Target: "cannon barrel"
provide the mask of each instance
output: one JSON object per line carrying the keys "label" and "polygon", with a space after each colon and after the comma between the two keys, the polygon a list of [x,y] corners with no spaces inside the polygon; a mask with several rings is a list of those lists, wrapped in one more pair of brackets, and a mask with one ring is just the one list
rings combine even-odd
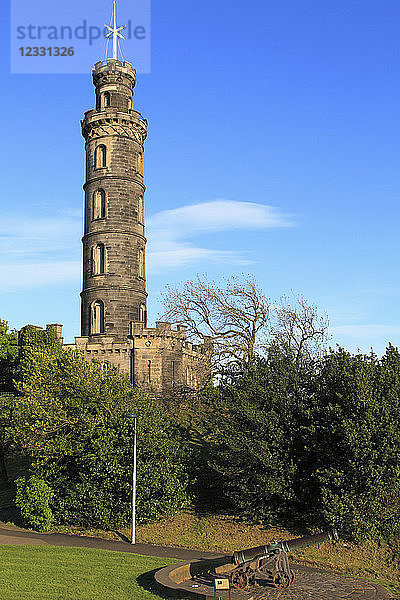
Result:
{"label": "cannon barrel", "polygon": [[232,559],[233,564],[239,565],[254,560],[259,557],[270,555],[280,551],[288,552],[300,548],[321,543],[326,541],[338,539],[338,534],[336,529],[329,530],[329,531],[290,540],[277,542],[267,545],[263,545],[256,547],[234,552]]}

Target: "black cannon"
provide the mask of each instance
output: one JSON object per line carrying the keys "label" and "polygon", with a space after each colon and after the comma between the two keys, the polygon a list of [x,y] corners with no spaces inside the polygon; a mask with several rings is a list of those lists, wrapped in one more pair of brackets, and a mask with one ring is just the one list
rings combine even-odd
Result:
{"label": "black cannon", "polygon": [[299,548],[317,544],[331,540],[337,540],[339,536],[335,528],[330,531],[291,540],[275,542],[271,544],[234,552],[232,559],[232,563],[236,565],[230,573],[230,579],[232,586],[238,589],[244,589],[255,584],[257,574],[260,578],[269,580],[276,588],[287,588],[294,580],[294,574],[289,565],[288,553]]}

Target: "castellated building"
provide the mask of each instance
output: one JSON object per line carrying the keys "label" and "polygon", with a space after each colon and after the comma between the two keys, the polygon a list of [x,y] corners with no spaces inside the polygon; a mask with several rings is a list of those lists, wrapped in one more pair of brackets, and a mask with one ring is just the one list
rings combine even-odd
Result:
{"label": "castellated building", "polygon": [[[137,74],[130,63],[113,58],[95,64],[93,72],[96,100],[96,108],[87,111],[81,123],[86,152],[86,168],[83,249],[83,286],[81,294],[81,336],[75,338],[75,344],[64,346],[82,349],[87,359],[99,359],[106,369],[109,364],[116,365],[129,374],[132,383],[153,395],[167,394],[179,389],[196,389],[206,370],[207,354],[205,347],[192,345],[186,338],[186,329],[182,326],[173,329],[169,323],[157,322],[155,327],[148,328],[147,320],[145,209],[143,171],[144,144],[147,134],[147,122],[133,106],[133,91]],[[62,339],[62,327],[52,324],[56,329],[57,336]]]}

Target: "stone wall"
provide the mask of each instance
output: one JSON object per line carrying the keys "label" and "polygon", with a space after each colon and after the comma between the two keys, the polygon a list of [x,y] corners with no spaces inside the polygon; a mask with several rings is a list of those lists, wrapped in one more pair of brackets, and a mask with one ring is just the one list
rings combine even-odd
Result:
{"label": "stone wall", "polygon": [[75,344],[64,344],[65,349],[76,348],[82,350],[88,360],[96,359],[103,363],[106,369],[108,363],[115,365],[128,374],[132,383],[150,395],[155,396],[167,395],[184,390],[194,390],[200,387],[204,376],[208,374],[208,359],[204,346],[196,346],[186,340],[186,328],[182,326],[172,329],[171,324],[163,322],[157,322],[155,328],[146,328],[142,322],[131,322],[130,327],[130,333],[125,342],[119,342],[112,336],[98,336],[96,340],[88,336],[75,337]]}

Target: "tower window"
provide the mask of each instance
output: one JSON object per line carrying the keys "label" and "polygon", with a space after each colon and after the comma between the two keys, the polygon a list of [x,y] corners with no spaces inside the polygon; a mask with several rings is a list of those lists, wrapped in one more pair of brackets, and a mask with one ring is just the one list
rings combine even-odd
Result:
{"label": "tower window", "polygon": [[144,278],[145,276],[145,263],[144,250],[140,248],[138,256],[139,262],[139,277]]}
{"label": "tower window", "polygon": [[104,274],[105,270],[105,249],[104,244],[100,243],[92,248],[92,275]]}
{"label": "tower window", "polygon": [[110,94],[109,92],[105,92],[104,95],[104,107],[106,108],[110,106]]}
{"label": "tower window", "polygon": [[104,303],[99,300],[92,303],[91,310],[91,334],[95,334],[104,333]]}
{"label": "tower window", "polygon": [[143,157],[141,153],[139,153],[137,157],[137,170],[141,175],[143,172]]}
{"label": "tower window", "polygon": [[173,387],[175,383],[175,361],[171,361],[171,380]]}
{"label": "tower window", "polygon": [[92,220],[103,218],[105,218],[106,204],[106,197],[104,189],[100,188],[94,192],[93,196],[92,209]]}
{"label": "tower window", "polygon": [[106,167],[107,157],[107,153],[106,148],[104,145],[100,145],[96,147],[95,152],[95,168],[97,168]]}
{"label": "tower window", "polygon": [[141,304],[139,307],[139,321],[144,323],[145,325],[146,323],[146,308],[144,304]]}
{"label": "tower window", "polygon": [[148,360],[148,366],[147,364],[148,370],[147,377],[148,383],[151,383],[151,360]]}
{"label": "tower window", "polygon": [[145,197],[141,196],[138,201],[138,222],[144,224],[144,198]]}

